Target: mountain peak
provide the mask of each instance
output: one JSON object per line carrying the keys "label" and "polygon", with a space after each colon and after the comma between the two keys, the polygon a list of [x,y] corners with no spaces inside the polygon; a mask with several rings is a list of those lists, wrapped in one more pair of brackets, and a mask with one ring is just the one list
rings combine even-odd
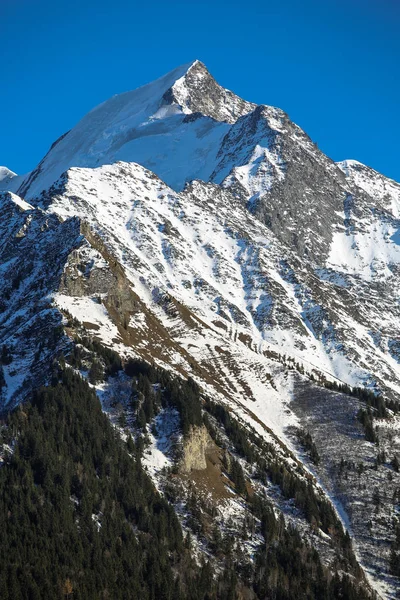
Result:
{"label": "mountain peak", "polygon": [[[121,160],[127,162],[138,162],[154,171],[175,189],[182,189],[186,181],[195,178],[207,178],[213,171],[216,153],[227,130],[236,120],[254,110],[256,105],[242,99],[218,84],[201,61],[196,60],[176,68],[160,78],[137,89],[114,96],[96,107],[52,147],[35,170],[25,178],[18,189],[12,190],[27,198],[37,197],[44,190],[49,189],[62,173],[73,167],[95,167]],[[188,160],[187,148],[194,150]],[[190,119],[195,121],[190,128],[187,123]],[[156,137],[158,143],[152,145]]]}
{"label": "mountain peak", "polygon": [[347,178],[349,176],[349,172],[354,169],[358,170],[363,169],[369,169],[369,167],[358,161],[353,159],[347,159],[336,163],[338,167],[343,171]]}
{"label": "mountain peak", "polygon": [[16,173],[15,173],[6,167],[2,166],[0,166],[0,182],[7,178],[12,178],[16,176]]}
{"label": "mountain peak", "polygon": [[196,60],[186,66],[186,70],[183,76],[175,81],[171,88],[167,90],[163,97],[164,102],[168,104],[173,103],[179,105],[185,113],[200,113],[216,120],[231,123],[235,123],[237,119],[253,110],[256,106],[255,104],[248,102],[218,84],[206,67],[201,61]]}
{"label": "mountain peak", "polygon": [[5,191],[9,191],[13,192],[17,190],[19,185],[21,181],[21,177],[17,175],[17,174],[6,167],[0,165],[0,192]]}

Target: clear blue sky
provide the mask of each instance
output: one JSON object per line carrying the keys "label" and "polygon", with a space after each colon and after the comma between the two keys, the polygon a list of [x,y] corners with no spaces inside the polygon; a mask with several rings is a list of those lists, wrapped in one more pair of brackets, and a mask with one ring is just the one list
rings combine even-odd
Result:
{"label": "clear blue sky", "polygon": [[114,94],[132,89],[154,79],[177,66],[197,58],[203,61],[218,81],[248,100],[281,107],[316,141],[321,149],[335,160],[357,159],[400,181],[398,142],[400,138],[399,102],[400,98],[400,0],[313,0],[193,1],[80,0],[0,0],[0,82],[0,163],[21,174],[32,169],[44,155],[53,141],[70,128],[90,109]]}

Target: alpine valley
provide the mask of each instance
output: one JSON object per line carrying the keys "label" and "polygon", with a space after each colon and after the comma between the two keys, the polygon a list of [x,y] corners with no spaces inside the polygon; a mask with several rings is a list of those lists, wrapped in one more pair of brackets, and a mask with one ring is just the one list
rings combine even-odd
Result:
{"label": "alpine valley", "polygon": [[0,167],[0,531],[0,599],[13,599],[279,600],[390,599],[400,598],[400,185],[355,160],[333,163],[281,109],[250,103],[221,87],[200,61],[192,62],[141,88],[114,97],[94,109],[55,143],[32,173],[22,176]]}

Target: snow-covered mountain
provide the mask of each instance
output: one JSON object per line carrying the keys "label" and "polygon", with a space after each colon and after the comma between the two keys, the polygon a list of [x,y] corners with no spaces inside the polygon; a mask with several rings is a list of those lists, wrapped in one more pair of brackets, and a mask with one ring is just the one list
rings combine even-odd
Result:
{"label": "snow-covered mountain", "polygon": [[[308,427],[323,449],[326,422],[332,423],[328,435],[343,447],[349,444],[354,462],[372,461],[372,443],[361,440],[356,415],[361,403],[348,396],[325,389],[334,383],[365,387],[395,402],[400,390],[399,226],[400,185],[356,161],[332,162],[281,109],[251,104],[218,85],[201,62],[194,61],[137,90],[116,96],[91,111],[70,131],[55,142],[40,164],[23,179],[6,169],[0,169],[1,287],[0,341],[13,359],[3,366],[2,406],[12,407],[49,374],[44,367],[59,352],[69,353],[73,338],[66,321],[76,319],[95,337],[125,356],[138,356],[196,380],[213,398],[227,405],[266,438],[285,444],[312,470],[293,436],[293,426]],[[335,469],[341,457],[328,454],[315,474],[353,532],[356,548],[382,596],[391,597],[395,583],[375,574],[378,568],[384,573],[392,533],[391,521],[395,508],[388,508],[379,538],[383,548],[381,556],[371,551],[358,497],[342,483],[338,486]],[[400,451],[398,416],[380,424],[396,432],[390,437],[382,433],[381,444],[392,454]],[[372,502],[373,485],[381,485],[380,470],[365,474],[364,502]],[[387,486],[389,497],[400,484],[399,475],[395,472]]]}
{"label": "snow-covered mountain", "polygon": [[254,109],[255,105],[244,101],[218,85],[200,62],[196,61],[177,69],[156,81],[131,92],[115,96],[94,109],[87,115],[69,132],[56,141],[38,166],[21,185],[20,193],[26,197],[32,197],[47,189],[70,167],[95,167],[120,160],[139,163],[151,169],[173,187],[182,188],[187,180],[198,178],[208,179],[214,169],[219,146],[230,127],[238,118]]}
{"label": "snow-covered mountain", "polygon": [[19,176],[15,173],[6,167],[0,167],[0,191],[17,191],[19,186],[21,183],[24,177]]}

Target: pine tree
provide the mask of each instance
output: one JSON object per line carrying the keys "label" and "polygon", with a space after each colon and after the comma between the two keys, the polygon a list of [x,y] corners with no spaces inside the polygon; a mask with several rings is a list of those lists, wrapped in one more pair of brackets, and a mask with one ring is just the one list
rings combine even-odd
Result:
{"label": "pine tree", "polygon": [[104,371],[103,367],[100,362],[96,359],[92,362],[92,364],[88,374],[88,378],[91,384],[94,385],[104,380]]}

